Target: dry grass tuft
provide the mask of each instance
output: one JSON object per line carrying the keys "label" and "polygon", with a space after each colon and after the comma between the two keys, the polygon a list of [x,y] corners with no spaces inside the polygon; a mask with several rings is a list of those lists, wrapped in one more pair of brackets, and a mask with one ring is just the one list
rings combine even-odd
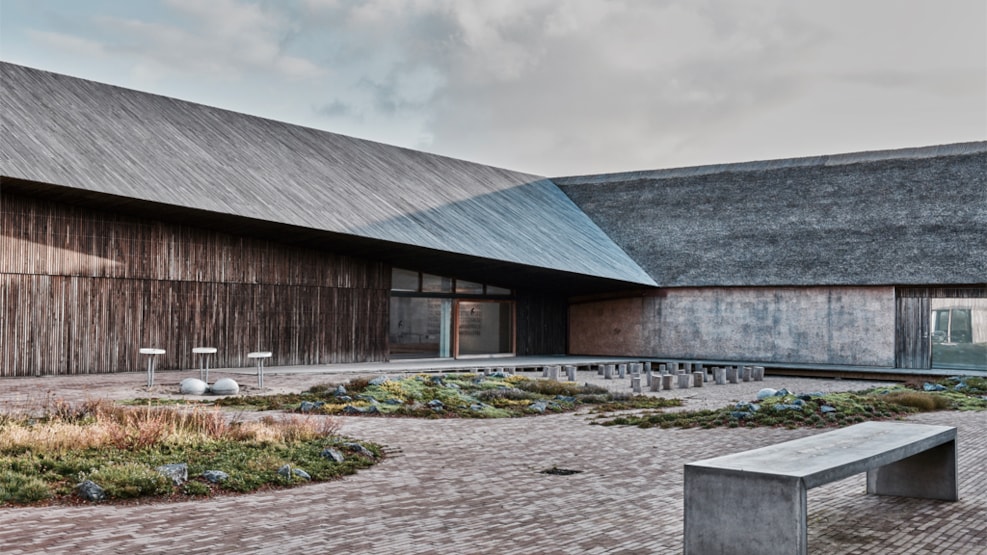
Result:
{"label": "dry grass tuft", "polygon": [[919,391],[897,391],[888,394],[883,398],[887,402],[914,408],[922,412],[928,412],[942,410],[949,408],[951,403],[949,399],[941,395],[937,395]]}
{"label": "dry grass tuft", "polygon": [[108,401],[89,401],[79,404],[71,404],[56,399],[48,403],[46,416],[39,418],[6,419],[0,426],[0,451],[20,452],[27,451],[62,452],[73,450],[109,447],[125,450],[139,450],[162,444],[189,444],[211,440],[249,440],[280,443],[309,440],[336,435],[340,424],[334,419],[316,415],[300,416],[266,417],[254,422],[241,422],[239,413],[232,415],[216,409],[195,408],[191,410],[159,407],[120,407]]}

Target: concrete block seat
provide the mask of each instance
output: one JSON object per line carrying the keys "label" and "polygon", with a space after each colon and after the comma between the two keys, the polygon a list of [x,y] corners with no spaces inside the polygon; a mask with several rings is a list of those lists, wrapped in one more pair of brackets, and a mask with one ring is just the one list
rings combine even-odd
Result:
{"label": "concrete block seat", "polygon": [[958,500],[956,428],[897,422],[866,422],[853,426],[758,449],[685,464],[684,506],[685,555],[701,555],[727,553],[735,555],[805,555],[807,551],[807,489],[867,472],[867,494],[915,497],[952,501]]}

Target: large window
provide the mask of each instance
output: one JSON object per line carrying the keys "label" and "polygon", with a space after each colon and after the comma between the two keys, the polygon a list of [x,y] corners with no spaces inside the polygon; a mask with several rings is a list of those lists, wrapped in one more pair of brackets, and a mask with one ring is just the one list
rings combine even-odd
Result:
{"label": "large window", "polygon": [[987,299],[979,298],[932,298],[930,302],[931,317],[930,321],[932,368],[956,368],[987,369]]}
{"label": "large window", "polygon": [[390,357],[394,359],[504,356],[514,354],[514,304],[512,290],[502,287],[395,268],[392,273],[389,332]]}

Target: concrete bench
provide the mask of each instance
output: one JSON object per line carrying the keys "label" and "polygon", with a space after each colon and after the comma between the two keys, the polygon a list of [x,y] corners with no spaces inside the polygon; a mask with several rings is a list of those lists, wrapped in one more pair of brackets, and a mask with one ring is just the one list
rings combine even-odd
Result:
{"label": "concrete bench", "polygon": [[685,464],[684,505],[685,555],[711,554],[802,555],[807,554],[807,489],[867,472],[867,494],[916,497],[952,501],[958,500],[956,431],[953,427],[894,422],[867,422],[837,430],[749,451]]}

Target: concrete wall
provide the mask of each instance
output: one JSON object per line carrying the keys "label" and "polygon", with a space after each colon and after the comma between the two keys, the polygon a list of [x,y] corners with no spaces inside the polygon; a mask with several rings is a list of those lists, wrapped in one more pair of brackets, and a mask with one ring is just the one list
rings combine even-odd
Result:
{"label": "concrete wall", "polygon": [[893,287],[680,288],[661,290],[657,295],[572,304],[570,308],[570,353],[574,355],[624,355],[726,360],[878,366],[894,367],[895,323],[895,296]]}

